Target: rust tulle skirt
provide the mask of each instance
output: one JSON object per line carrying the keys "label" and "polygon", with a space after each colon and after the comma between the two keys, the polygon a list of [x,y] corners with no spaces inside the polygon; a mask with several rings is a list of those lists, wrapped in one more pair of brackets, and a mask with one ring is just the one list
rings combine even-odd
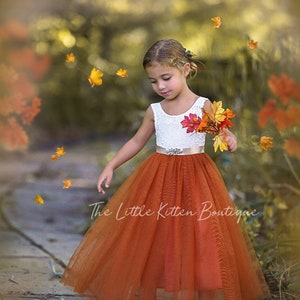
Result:
{"label": "rust tulle skirt", "polygon": [[223,181],[213,161],[204,153],[191,155],[173,156],[154,153],[131,174],[114,195],[93,224],[74,253],[62,277],[62,282],[66,285],[72,286],[76,292],[98,300],[157,299],[179,299],[183,300],[198,299],[204,300],[217,299],[252,300],[269,298],[269,292],[260,267],[248,237],[238,222],[237,215],[234,211],[234,205],[229,197]]}

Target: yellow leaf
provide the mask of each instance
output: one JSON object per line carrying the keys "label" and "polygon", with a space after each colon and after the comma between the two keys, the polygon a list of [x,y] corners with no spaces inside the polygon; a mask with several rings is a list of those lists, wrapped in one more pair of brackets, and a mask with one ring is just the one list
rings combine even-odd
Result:
{"label": "yellow leaf", "polygon": [[65,151],[64,147],[57,147],[56,151],[56,155],[59,157],[65,155],[66,151]]}
{"label": "yellow leaf", "polygon": [[91,85],[91,87],[95,87],[93,86],[97,85],[99,86],[102,85],[102,79],[103,73],[99,70],[95,68],[93,68],[90,73],[89,77],[88,78],[89,82]]}
{"label": "yellow leaf", "polygon": [[63,185],[64,183],[63,189],[69,189],[67,188],[71,187],[72,183],[71,180],[67,179],[68,180],[63,180]]}
{"label": "yellow leaf", "polygon": [[219,16],[217,16],[210,19],[214,22],[213,27],[213,28],[217,28],[216,29],[220,27],[222,23],[221,17]]}
{"label": "yellow leaf", "polygon": [[266,151],[269,147],[273,147],[273,138],[265,136],[262,136],[260,139],[260,146]]}
{"label": "yellow leaf", "polygon": [[128,71],[125,69],[119,69],[116,73],[117,76],[122,77],[127,77],[128,75]]}
{"label": "yellow leaf", "polygon": [[69,53],[71,54],[67,54],[66,57],[66,62],[69,63],[74,63],[75,61],[75,57],[73,53]]}
{"label": "yellow leaf", "polygon": [[58,160],[59,157],[56,155],[51,155],[51,160],[54,161]]}
{"label": "yellow leaf", "polygon": [[221,135],[217,135],[213,138],[214,142],[214,151],[216,152],[218,149],[219,148],[221,152],[228,150],[228,147],[226,142],[222,139]]}
{"label": "yellow leaf", "polygon": [[39,205],[43,205],[44,203],[44,201],[42,197],[38,194],[37,194],[34,199],[35,202]]}
{"label": "yellow leaf", "polygon": [[252,49],[256,49],[258,46],[258,41],[254,41],[252,38],[248,43],[249,48]]}
{"label": "yellow leaf", "polygon": [[222,122],[226,117],[225,111],[223,107],[222,106],[222,101],[213,101],[212,105],[211,103],[210,111],[208,114],[210,119],[218,123],[218,124]]}

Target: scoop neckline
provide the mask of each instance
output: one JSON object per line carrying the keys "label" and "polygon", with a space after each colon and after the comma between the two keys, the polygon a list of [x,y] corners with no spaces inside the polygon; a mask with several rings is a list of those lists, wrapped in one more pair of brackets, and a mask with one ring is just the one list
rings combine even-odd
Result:
{"label": "scoop neckline", "polygon": [[182,116],[182,115],[186,114],[192,109],[199,99],[203,98],[201,96],[197,98],[192,105],[188,110],[180,114],[178,114],[172,115],[165,112],[161,105],[161,101],[159,104],[161,111],[166,115],[172,117]]}

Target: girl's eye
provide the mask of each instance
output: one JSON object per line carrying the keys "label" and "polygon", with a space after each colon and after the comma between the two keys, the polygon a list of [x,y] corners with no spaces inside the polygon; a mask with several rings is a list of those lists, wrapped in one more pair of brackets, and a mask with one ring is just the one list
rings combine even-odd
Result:
{"label": "girl's eye", "polygon": [[168,77],[164,77],[163,80],[166,81],[170,80],[171,77],[169,75]]}

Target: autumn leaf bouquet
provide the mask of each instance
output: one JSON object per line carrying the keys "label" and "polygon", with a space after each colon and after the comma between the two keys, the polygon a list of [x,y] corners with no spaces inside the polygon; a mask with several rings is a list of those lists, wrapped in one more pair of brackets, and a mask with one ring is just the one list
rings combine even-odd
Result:
{"label": "autumn leaf bouquet", "polygon": [[210,110],[206,111],[203,107],[202,110],[203,113],[201,118],[195,114],[190,113],[189,116],[184,116],[184,120],[180,121],[183,128],[187,128],[187,133],[199,132],[203,132],[215,135],[213,139],[214,141],[214,149],[215,153],[219,148],[222,153],[225,150],[229,150],[226,142],[223,138],[223,129],[234,126],[230,119],[236,116],[230,109],[224,109],[222,106],[222,101],[215,101],[210,104]]}

